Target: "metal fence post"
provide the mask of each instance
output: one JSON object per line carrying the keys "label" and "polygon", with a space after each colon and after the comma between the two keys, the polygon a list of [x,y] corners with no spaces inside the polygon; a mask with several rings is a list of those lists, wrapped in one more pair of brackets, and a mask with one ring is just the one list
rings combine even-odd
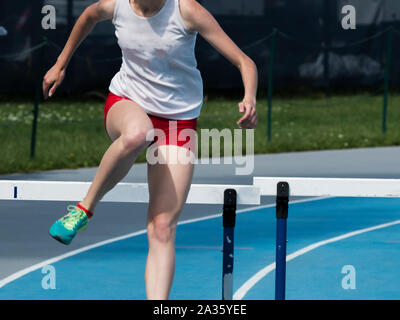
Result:
{"label": "metal fence post", "polygon": [[386,60],[386,64],[384,80],[384,99],[383,103],[382,122],[382,132],[385,134],[387,130],[387,117],[388,101],[389,91],[390,73],[392,56],[393,40],[393,27],[392,27],[388,29],[387,45]]}
{"label": "metal fence post", "polygon": [[31,144],[30,157],[33,158],[35,157],[36,141],[37,130],[37,126],[39,111],[39,106],[41,97],[43,72],[44,68],[46,48],[49,40],[45,37],[43,37],[44,44],[41,50],[40,55],[40,59],[36,83],[36,88],[34,104],[33,115],[32,131],[31,138]]}
{"label": "metal fence post", "polygon": [[269,70],[268,71],[268,103],[267,124],[267,132],[268,142],[270,142],[272,138],[272,127],[271,129],[272,123],[272,105],[273,83],[273,74],[275,55],[276,41],[277,29],[274,28],[273,31],[270,44]]}

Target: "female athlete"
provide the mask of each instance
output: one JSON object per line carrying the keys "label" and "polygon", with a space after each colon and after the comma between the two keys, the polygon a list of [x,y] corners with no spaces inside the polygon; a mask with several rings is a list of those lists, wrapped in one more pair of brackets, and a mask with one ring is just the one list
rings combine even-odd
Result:
{"label": "female athlete", "polygon": [[[156,151],[165,161],[161,163],[148,163],[148,177],[149,199],[147,229],[149,248],[145,272],[146,293],[147,299],[168,299],[175,271],[175,238],[178,219],[190,188],[194,166],[192,161],[183,163],[171,161],[171,152],[181,156],[193,155],[195,146],[190,141],[171,138],[185,129],[195,130],[203,101],[203,87],[194,52],[196,38],[198,33],[240,70],[244,86],[244,98],[238,105],[241,118],[236,122],[241,129],[252,129],[257,125],[256,99],[258,78],[255,63],[241,51],[227,35],[209,12],[194,0],[100,0],[87,8],[78,19],[62,52],[54,65],[46,74],[43,81],[43,92],[45,99],[52,97],[64,78],[68,64],[75,51],[97,23],[110,18],[114,25],[123,60],[120,71],[112,79],[104,110],[105,116],[104,121],[105,129],[112,143],[102,158],[94,179],[84,199],[75,205],[68,206],[69,213],[54,223],[49,232],[52,237],[65,244],[69,244],[78,231],[85,229],[98,203],[106,193],[125,177],[139,155],[149,146],[156,147]],[[165,135],[154,143],[147,134],[160,129]],[[169,125],[172,120],[175,124],[172,130]]]}

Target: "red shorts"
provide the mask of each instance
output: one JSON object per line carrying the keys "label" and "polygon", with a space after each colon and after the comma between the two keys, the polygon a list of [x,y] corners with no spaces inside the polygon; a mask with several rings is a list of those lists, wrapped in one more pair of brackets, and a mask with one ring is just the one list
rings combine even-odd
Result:
{"label": "red shorts", "polygon": [[[160,129],[162,131],[158,133],[155,130],[155,138],[152,143],[157,143],[158,146],[165,145],[175,145],[186,148],[194,152],[195,152],[195,133],[197,129],[197,119],[183,120],[175,120],[158,117],[148,114],[148,115],[153,125],[154,129]],[[104,127],[108,136],[106,125],[107,114],[112,106],[117,102],[121,100],[132,100],[128,98],[118,96],[110,92],[106,100],[104,110]],[[181,137],[180,134],[184,129],[190,129],[190,131],[182,132]],[[158,134],[163,132],[163,134]]]}

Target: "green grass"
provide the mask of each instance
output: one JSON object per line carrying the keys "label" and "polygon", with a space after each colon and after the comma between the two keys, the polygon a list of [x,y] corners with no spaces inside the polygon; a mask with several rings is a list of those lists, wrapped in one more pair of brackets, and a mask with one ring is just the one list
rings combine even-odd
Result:
{"label": "green grass", "polygon": [[[338,95],[326,99],[322,97],[304,98],[278,98],[273,101],[272,122],[272,142],[267,142],[267,100],[259,99],[257,107],[259,118],[259,123],[255,131],[255,153],[273,153],[299,151],[387,146],[400,145],[400,95],[392,95],[389,100],[387,133],[382,135],[382,97],[359,94],[354,96]],[[0,174],[68,168],[90,167],[97,166],[111,142],[104,131],[103,120],[103,101],[95,100],[86,102],[49,101],[40,105],[36,151],[35,159],[30,159],[30,143],[32,127],[32,114],[22,117],[32,109],[32,103],[13,101],[0,103],[0,136],[1,142]],[[236,109],[238,101],[224,98],[210,98],[205,102],[199,122],[199,129],[233,129],[237,128],[236,122],[240,116]],[[144,152],[139,159],[140,163],[146,160]]]}

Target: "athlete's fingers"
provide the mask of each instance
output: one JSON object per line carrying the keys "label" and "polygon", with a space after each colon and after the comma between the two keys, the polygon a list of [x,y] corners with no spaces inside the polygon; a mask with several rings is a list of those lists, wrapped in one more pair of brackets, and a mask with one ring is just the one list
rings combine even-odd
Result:
{"label": "athlete's fingers", "polygon": [[[242,113],[246,111],[246,109],[243,102],[241,102],[238,104],[239,108],[239,112]],[[240,124],[242,119],[246,116],[245,115],[243,116],[238,120],[237,124]]]}
{"label": "athlete's fingers", "polygon": [[250,129],[255,127],[255,120],[253,119],[247,119],[244,121],[240,124],[239,123],[240,128],[246,129]]}
{"label": "athlete's fingers", "polygon": [[257,124],[257,117],[255,114],[251,119],[249,125],[250,128],[255,128]]}
{"label": "athlete's fingers", "polygon": [[48,97],[50,87],[56,82],[56,81],[52,75],[51,70],[44,76],[43,81],[43,95],[46,100]]}
{"label": "athlete's fingers", "polygon": [[251,111],[250,120],[253,125],[255,125],[257,118],[257,111],[255,107],[255,105],[251,104],[250,103],[251,109]]}
{"label": "athlete's fingers", "polygon": [[246,129],[251,128],[252,126],[252,121],[251,119],[247,119],[243,121],[240,125],[241,128]]}
{"label": "athlete's fingers", "polygon": [[43,85],[42,83],[43,91],[43,95],[46,100],[48,97],[48,93],[49,87],[51,83],[47,80],[45,80],[47,79],[43,80]]}
{"label": "athlete's fingers", "polygon": [[257,114],[255,108],[252,108],[251,113],[249,117],[245,119],[239,124],[240,128],[247,129],[252,129],[256,127],[258,121]]}
{"label": "athlete's fingers", "polygon": [[45,99],[46,99],[53,96],[56,90],[62,82],[64,78],[65,74],[65,71],[61,69],[56,66],[53,66],[46,74],[43,79],[43,95]]}
{"label": "athlete's fingers", "polygon": [[49,92],[49,97],[52,97],[57,88],[58,88],[59,84],[57,81],[56,81],[51,88]]}
{"label": "athlete's fingers", "polygon": [[240,125],[240,128],[243,129],[254,129],[256,127],[257,123],[257,121],[255,120],[253,121],[247,122]]}
{"label": "athlete's fingers", "polygon": [[248,118],[250,114],[250,111],[247,107],[245,110],[245,115],[240,118],[237,123],[238,124],[240,124]]}
{"label": "athlete's fingers", "polygon": [[240,125],[241,123],[245,121],[249,118],[251,114],[253,109],[254,109],[252,105],[246,102],[240,104],[242,104],[242,105],[245,110],[245,115],[239,119],[240,120],[236,123]]}
{"label": "athlete's fingers", "polygon": [[241,102],[238,104],[239,108],[239,112],[242,113],[245,111],[244,103],[242,102]]}

